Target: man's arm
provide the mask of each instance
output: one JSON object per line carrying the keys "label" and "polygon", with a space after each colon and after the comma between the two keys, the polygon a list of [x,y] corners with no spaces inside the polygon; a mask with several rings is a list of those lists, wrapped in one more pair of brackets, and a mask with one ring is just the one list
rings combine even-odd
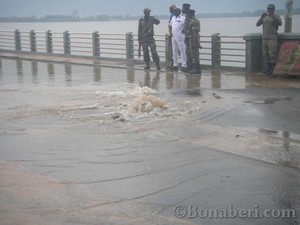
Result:
{"label": "man's arm", "polygon": [[157,18],[152,17],[154,25],[155,24],[156,25],[160,24],[160,20],[156,19]]}
{"label": "man's arm", "polygon": [[263,13],[258,21],[257,20],[256,26],[259,26],[263,24],[263,19],[267,14],[268,13]]}
{"label": "man's arm", "polygon": [[277,26],[281,26],[282,25],[282,21],[280,16],[275,15],[274,18],[274,20]]}
{"label": "man's arm", "polygon": [[140,43],[141,39],[142,33],[141,20],[139,20],[138,29],[138,40]]}

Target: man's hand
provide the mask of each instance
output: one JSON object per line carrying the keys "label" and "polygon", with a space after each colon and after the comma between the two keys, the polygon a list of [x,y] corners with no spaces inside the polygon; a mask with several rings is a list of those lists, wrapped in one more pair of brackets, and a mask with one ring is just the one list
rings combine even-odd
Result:
{"label": "man's hand", "polygon": [[269,14],[265,12],[261,15],[261,18],[263,18]]}

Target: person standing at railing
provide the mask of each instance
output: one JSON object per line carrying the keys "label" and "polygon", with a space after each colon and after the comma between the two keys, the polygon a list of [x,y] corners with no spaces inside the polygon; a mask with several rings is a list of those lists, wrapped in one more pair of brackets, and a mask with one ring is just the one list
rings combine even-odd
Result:
{"label": "person standing at railing", "polygon": [[187,35],[188,41],[187,48],[189,48],[189,52],[192,63],[192,69],[188,71],[191,74],[201,74],[200,62],[199,53],[199,48],[201,48],[200,43],[200,34],[199,36],[200,28],[200,21],[196,18],[195,14],[195,10],[190,9],[188,13],[189,21],[187,29]]}
{"label": "person standing at railing", "polygon": [[[145,69],[150,69],[150,60],[149,49],[150,47],[152,57],[154,62],[156,63],[157,70],[161,69],[159,61],[160,60],[156,50],[156,45],[154,37],[154,24],[157,25],[161,22],[157,19],[150,15],[151,10],[145,7],[144,12],[144,17],[139,20],[138,31],[138,36],[139,46],[141,46],[142,47],[144,60],[146,64]],[[140,50],[139,52],[139,57],[140,55]]]}
{"label": "person standing at railing", "polygon": [[187,62],[187,67],[182,70],[183,72],[187,72],[192,69],[192,61],[190,57],[190,49],[188,45],[189,43],[188,36],[187,32],[189,23],[189,17],[188,13],[190,9],[190,4],[186,3],[185,2],[182,6],[182,13],[184,17],[185,15],[185,22],[184,27],[182,31],[185,35],[186,52]]}
{"label": "person standing at railing", "polygon": [[167,57],[168,57],[166,61],[167,61],[167,68],[170,69],[173,67],[173,62],[172,45],[172,26],[171,28],[170,23],[174,15],[174,10],[176,7],[175,3],[174,5],[173,3],[169,8],[170,16],[169,16],[168,33],[168,44],[167,49],[168,47],[168,53]]}
{"label": "person standing at railing", "polygon": [[172,42],[173,62],[173,66],[172,70],[177,71],[178,71],[178,51],[180,54],[182,66],[181,70],[185,70],[187,66],[186,63],[186,52],[185,39],[185,35],[182,31],[185,23],[185,18],[186,17],[181,14],[181,9],[177,6],[174,10],[174,14],[175,14],[170,22],[170,24],[172,28]]}
{"label": "person standing at railing", "polygon": [[267,64],[267,70],[264,72],[268,75],[272,75],[276,64],[278,51],[278,27],[282,25],[282,21],[280,17],[280,16],[275,14],[275,5],[270,3],[267,7],[267,12],[263,13],[260,18],[257,22],[256,26],[260,26],[261,25],[263,26],[262,31],[263,49],[265,60]]}

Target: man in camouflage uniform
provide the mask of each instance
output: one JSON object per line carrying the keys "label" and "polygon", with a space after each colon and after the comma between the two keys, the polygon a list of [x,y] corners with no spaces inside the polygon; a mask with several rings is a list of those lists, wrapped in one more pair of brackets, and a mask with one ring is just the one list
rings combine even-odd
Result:
{"label": "man in camouflage uniform", "polygon": [[153,24],[157,25],[161,22],[159,20],[149,15],[151,10],[145,7],[144,12],[144,17],[139,20],[138,31],[138,37],[139,45],[142,47],[144,60],[146,64],[145,69],[150,69],[150,60],[149,49],[150,47],[152,57],[154,62],[156,63],[157,69],[158,70],[162,69],[161,68],[159,62],[159,57],[156,50],[156,46],[154,36],[154,29]]}
{"label": "man in camouflage uniform", "polygon": [[189,48],[189,52],[192,63],[192,69],[188,71],[189,73],[194,74],[201,74],[200,63],[199,53],[200,43],[200,34],[199,36],[200,28],[200,21],[196,18],[195,14],[195,10],[190,9],[188,13],[189,21],[187,32],[188,42],[187,48]]}
{"label": "man in camouflage uniform", "polygon": [[186,3],[185,2],[182,6],[182,13],[184,17],[185,15],[185,23],[182,31],[185,35],[186,53],[187,61],[186,59],[187,65],[187,67],[186,68],[182,68],[181,71],[186,72],[187,72],[192,69],[192,61],[190,55],[190,48],[188,46],[189,43],[188,36],[187,32],[188,34],[189,17],[188,13],[190,9],[190,4]]}
{"label": "man in camouflage uniform", "polygon": [[263,49],[264,55],[267,65],[267,70],[264,72],[268,75],[272,75],[276,64],[277,59],[278,45],[278,32],[277,34],[278,26],[282,26],[282,22],[280,16],[274,14],[275,10],[275,5],[273,4],[269,4],[267,8],[267,12],[262,14],[256,25],[258,26],[263,25],[263,31],[262,35],[263,43]]}

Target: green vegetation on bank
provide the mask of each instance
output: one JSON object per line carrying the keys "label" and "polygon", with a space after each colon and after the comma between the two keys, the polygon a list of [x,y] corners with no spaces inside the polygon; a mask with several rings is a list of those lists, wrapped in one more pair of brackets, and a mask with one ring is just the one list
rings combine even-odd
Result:
{"label": "green vegetation on bank", "polygon": [[[90,21],[113,21],[134,20],[138,20],[142,16],[132,16],[128,15],[124,16],[117,15],[119,16],[104,15],[92,16],[81,18],[78,13],[72,12],[72,15],[48,15],[39,18],[34,16],[28,17],[0,17],[0,22],[67,22]],[[200,13],[196,15],[200,18],[215,18],[238,17],[259,17],[266,10],[258,10],[253,12],[247,12],[249,11],[234,13]],[[162,19],[168,19],[170,15],[156,15],[157,18]],[[293,15],[300,15],[300,8],[295,8],[297,9],[293,9]],[[280,15],[285,15],[285,10],[276,10],[276,13]],[[76,9],[75,12],[79,12]]]}

